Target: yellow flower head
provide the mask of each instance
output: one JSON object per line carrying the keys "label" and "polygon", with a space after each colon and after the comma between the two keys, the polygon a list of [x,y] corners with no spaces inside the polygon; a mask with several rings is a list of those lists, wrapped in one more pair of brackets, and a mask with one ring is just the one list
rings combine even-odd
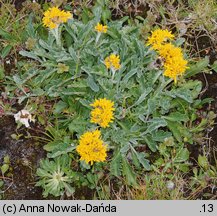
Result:
{"label": "yellow flower head", "polygon": [[182,58],[184,57],[174,57],[168,61],[165,62],[164,67],[165,71],[164,69],[164,76],[166,76],[172,78],[175,82],[176,84],[177,80],[177,77],[183,75],[188,67],[187,68],[187,64],[188,62],[184,59]]}
{"label": "yellow flower head", "polygon": [[183,75],[188,67],[187,68],[187,63],[188,63],[184,58],[183,56],[182,49],[178,47],[175,47],[174,45],[167,41],[168,40],[172,40],[174,39],[174,35],[170,32],[167,30],[156,29],[148,39],[148,41],[147,45],[151,45],[153,49],[157,51],[158,52],[160,56],[164,58],[164,76],[166,76],[172,78],[175,82],[176,84],[177,80],[177,77]]}
{"label": "yellow flower head", "polygon": [[108,28],[106,25],[104,27],[102,24],[98,23],[95,27],[95,30],[100,33],[106,33]]}
{"label": "yellow flower head", "polygon": [[98,130],[94,130],[96,131],[88,132],[84,133],[80,138],[79,140],[79,144],[76,149],[80,156],[81,156],[80,160],[84,160],[87,163],[91,163],[92,166],[93,162],[101,162],[106,160],[107,153],[106,152],[106,147],[100,137],[101,136],[101,132]]}
{"label": "yellow flower head", "polygon": [[172,44],[170,43],[168,43],[164,45],[158,50],[159,55],[164,58],[166,59],[170,59],[174,57],[175,56],[179,56],[179,57],[183,56],[182,51],[182,49],[178,47],[176,47]]}
{"label": "yellow flower head", "polygon": [[158,52],[162,58],[163,57],[165,60],[164,67],[165,71],[164,72],[164,76],[170,77],[170,78],[174,79],[175,83],[177,80],[177,76],[183,75],[186,69],[188,68],[187,65],[188,62],[184,59],[182,51],[182,49],[178,47],[176,47],[170,43],[167,43],[160,48]]}
{"label": "yellow flower head", "polygon": [[120,69],[121,65],[120,64],[120,59],[119,55],[111,54],[110,56],[106,57],[106,59],[104,61],[105,64],[108,69],[110,68],[114,68],[116,70]]}
{"label": "yellow flower head", "polygon": [[49,27],[47,28],[54,29],[56,28],[60,25],[58,24],[64,23],[68,21],[68,19],[72,18],[72,16],[70,12],[66,12],[62,10],[62,11],[57,7],[53,7],[44,12],[43,22],[44,26]]}
{"label": "yellow flower head", "polygon": [[165,42],[168,40],[172,40],[174,39],[174,35],[169,31],[167,30],[155,29],[157,30],[153,31],[151,36],[149,38],[148,36],[148,41],[147,45],[151,45],[154,50],[159,50],[164,43]]}
{"label": "yellow flower head", "polygon": [[93,104],[90,104],[90,105],[95,108],[91,111],[91,123],[95,123],[100,125],[100,126],[104,128],[109,127],[109,123],[113,122],[114,116],[113,118],[113,113],[115,109],[114,106],[114,102],[111,101],[104,98],[105,99],[101,99],[95,100]]}

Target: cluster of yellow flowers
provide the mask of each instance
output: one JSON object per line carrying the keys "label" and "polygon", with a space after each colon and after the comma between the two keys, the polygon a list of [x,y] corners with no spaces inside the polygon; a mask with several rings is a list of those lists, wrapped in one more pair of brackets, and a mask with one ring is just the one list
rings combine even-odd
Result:
{"label": "cluster of yellow flowers", "polygon": [[[106,146],[101,139],[101,132],[98,130],[96,130],[91,132],[87,132],[82,135],[79,140],[79,144],[76,149],[81,156],[80,160],[84,160],[88,163],[98,162],[105,161],[107,155],[106,150]],[[91,123],[95,123],[99,125],[103,128],[109,127],[109,123],[113,122],[114,118],[113,113],[115,109],[114,106],[114,102],[111,101],[104,98],[93,101],[95,102],[90,105],[94,108],[91,112]],[[69,12],[61,11],[57,7],[53,7],[49,9],[44,13],[43,25],[51,29],[57,29],[60,24],[68,21],[72,16]],[[120,68],[120,58],[118,55],[112,54],[106,58],[104,62],[107,68],[111,68],[116,70]],[[99,23],[95,26],[95,30],[99,33],[106,33],[108,28],[105,24],[105,26]],[[64,71],[68,71],[65,68]]]}
{"label": "cluster of yellow flowers", "polygon": [[100,162],[105,161],[107,154],[106,152],[107,148],[104,144],[100,137],[101,137],[101,133],[99,130],[95,130],[95,131],[85,133],[80,137],[79,144],[76,149],[78,153],[79,153],[81,157],[80,160],[84,160],[87,163],[93,164],[93,162]]}
{"label": "cluster of yellow flowers", "polygon": [[187,65],[188,62],[187,62],[183,57],[182,49],[180,47],[176,47],[170,43],[167,44],[166,44],[159,50],[159,54],[165,59],[164,68],[165,68],[164,75],[173,79],[174,79],[175,83],[177,82],[177,76],[184,74],[186,69],[188,68]]}
{"label": "cluster of yellow flowers", "polygon": [[156,29],[148,39],[148,41],[147,45],[151,45],[153,49],[157,51],[162,58],[163,56],[164,62],[165,60],[164,67],[164,76],[166,76],[172,78],[175,82],[176,84],[177,80],[177,77],[183,75],[188,67],[187,68],[187,63],[188,63],[184,58],[183,56],[182,49],[178,47],[176,47],[170,42],[168,42],[168,40],[172,40],[174,39],[174,35],[170,32],[167,30]]}
{"label": "cluster of yellow flowers", "polygon": [[[43,22],[44,26],[45,26],[51,29],[56,29],[62,23],[64,23],[68,21],[68,19],[72,18],[72,16],[70,12],[66,12],[63,10],[61,10],[57,7],[53,7],[44,12]],[[111,68],[115,70],[116,70],[120,69],[121,65],[120,64],[120,58],[118,55],[112,54],[105,59],[104,62],[105,66],[106,64],[107,69]],[[99,33],[106,33],[108,29],[108,27],[107,25],[103,25],[99,23],[97,23],[97,24],[95,27],[95,31],[97,31]],[[100,34],[99,35],[100,37]]]}
{"label": "cluster of yellow flowers", "polygon": [[170,32],[167,30],[155,29],[157,30],[153,31],[151,37],[148,38],[148,40],[147,45],[151,45],[154,50],[160,50],[163,45],[164,45],[166,41],[167,43],[167,40],[172,40],[174,39],[174,35]]}
{"label": "cluster of yellow flowers", "polygon": [[49,27],[47,28],[54,29],[56,28],[60,25],[58,24],[64,23],[68,21],[68,19],[72,18],[72,16],[70,12],[66,12],[62,10],[61,10],[57,7],[51,7],[53,8],[49,8],[44,14],[43,21],[44,26]]}
{"label": "cluster of yellow flowers", "polygon": [[106,25],[104,27],[102,24],[98,23],[95,27],[95,30],[100,33],[106,33],[108,28]]}
{"label": "cluster of yellow flowers", "polygon": [[92,104],[90,104],[90,105],[95,108],[91,111],[91,123],[95,123],[100,125],[100,126],[104,128],[109,127],[109,123],[113,122],[114,116],[113,118],[113,113],[115,109],[114,106],[114,102],[111,101],[104,98],[103,99],[95,100],[96,101]]}
{"label": "cluster of yellow flowers", "polygon": [[[105,58],[104,63],[106,65],[107,69],[111,69],[109,68],[116,70],[120,69],[121,65],[120,64],[120,57],[119,55],[111,54],[111,55]],[[99,23],[95,26],[95,30],[99,33],[106,33],[108,29],[107,25],[103,26],[103,25]]]}
{"label": "cluster of yellow flowers", "polygon": [[[78,153],[79,153],[81,157],[80,160],[84,160],[87,163],[91,162],[91,166],[94,162],[101,162],[105,161],[107,155],[106,150],[107,149],[100,137],[102,133],[98,130],[94,131],[85,133],[80,137],[79,144],[76,149]],[[94,103],[90,104],[90,105],[95,108],[91,111],[91,123],[95,123],[100,125],[100,126],[104,128],[109,127],[109,123],[113,122],[114,116],[113,118],[113,113],[115,109],[114,106],[114,102],[110,101],[105,98],[102,99],[99,99],[94,101]]]}
{"label": "cluster of yellow flowers", "polygon": [[116,70],[120,69],[121,65],[120,64],[120,57],[118,55],[112,54],[110,56],[106,57],[105,61],[104,59],[105,66],[106,64],[107,69],[112,68],[114,68]]}
{"label": "cluster of yellow flowers", "polygon": [[[120,57],[119,55],[111,54],[111,55],[105,58],[104,63],[105,64],[107,69],[112,69],[116,70],[120,69],[121,65],[120,64]],[[102,24],[98,23],[95,27],[95,30],[99,33],[106,33],[108,28],[106,25],[104,27]]]}

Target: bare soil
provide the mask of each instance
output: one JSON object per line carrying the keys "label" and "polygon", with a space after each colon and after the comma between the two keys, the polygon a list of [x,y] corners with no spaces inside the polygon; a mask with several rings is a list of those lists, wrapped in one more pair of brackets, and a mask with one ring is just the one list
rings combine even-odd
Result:
{"label": "bare soil", "polygon": [[[45,153],[42,146],[36,141],[31,138],[29,139],[22,137],[18,140],[12,139],[11,135],[16,133],[16,124],[14,120],[13,116],[9,117],[0,118],[0,164],[2,164],[4,156],[7,155],[10,157],[11,177],[5,178],[5,188],[4,199],[14,200],[19,199],[42,199],[42,190],[35,186],[36,179],[35,176],[35,172],[41,158],[45,157]],[[19,132],[20,134],[23,128]]]}

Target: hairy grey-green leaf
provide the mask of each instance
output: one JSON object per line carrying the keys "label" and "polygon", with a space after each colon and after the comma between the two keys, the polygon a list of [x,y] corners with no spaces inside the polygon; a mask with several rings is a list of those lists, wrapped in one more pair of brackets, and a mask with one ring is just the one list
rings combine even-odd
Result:
{"label": "hairy grey-green leaf", "polygon": [[94,76],[89,75],[87,79],[87,83],[89,86],[94,92],[98,92],[99,91],[99,87],[95,81],[93,77]]}
{"label": "hairy grey-green leaf", "polygon": [[158,128],[167,126],[167,122],[162,118],[154,118],[148,122],[148,126],[147,130],[142,134],[152,133],[150,132],[157,130]]}

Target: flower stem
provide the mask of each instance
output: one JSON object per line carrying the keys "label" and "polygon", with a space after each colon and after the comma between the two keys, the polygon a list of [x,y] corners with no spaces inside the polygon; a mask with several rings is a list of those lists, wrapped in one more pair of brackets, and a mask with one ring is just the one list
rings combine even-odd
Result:
{"label": "flower stem", "polygon": [[101,35],[101,33],[99,31],[97,34],[95,43],[97,44]]}
{"label": "flower stem", "polygon": [[111,68],[112,76],[112,82],[114,79],[115,73],[115,69],[113,68]]}
{"label": "flower stem", "polygon": [[56,43],[58,47],[61,47],[61,37],[60,36],[59,27],[55,27],[57,28],[51,30],[51,32],[54,36],[56,41]]}

